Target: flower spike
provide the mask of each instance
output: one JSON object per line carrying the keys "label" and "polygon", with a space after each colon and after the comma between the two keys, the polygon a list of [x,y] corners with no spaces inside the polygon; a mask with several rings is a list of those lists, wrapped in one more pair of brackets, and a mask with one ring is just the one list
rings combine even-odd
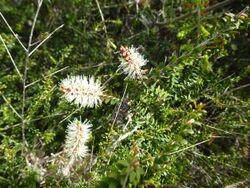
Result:
{"label": "flower spike", "polygon": [[94,77],[78,76],[72,76],[62,80],[62,81],[60,85],[60,89],[64,92],[66,99],[69,102],[73,102],[78,105],[82,107],[93,107],[97,106],[102,103],[101,97],[104,96],[103,92],[103,88],[99,82],[95,82]]}
{"label": "flower spike", "polygon": [[65,150],[66,152],[69,157],[73,157],[74,159],[79,158],[83,158],[86,154],[88,151],[88,149],[86,145],[85,144],[89,138],[90,136],[90,129],[92,126],[86,119],[82,124],[82,122],[76,119],[74,119],[74,121],[70,124],[68,125],[66,133],[67,133],[66,138],[65,146]]}
{"label": "flower spike", "polygon": [[120,53],[121,57],[120,59],[121,63],[119,66],[120,69],[122,69],[124,73],[128,75],[128,77],[132,77],[133,79],[137,79],[141,78],[145,71],[146,70],[142,70],[141,67],[147,64],[148,60],[147,60],[139,53],[137,49],[132,46],[133,47],[127,47],[121,46],[120,49]]}

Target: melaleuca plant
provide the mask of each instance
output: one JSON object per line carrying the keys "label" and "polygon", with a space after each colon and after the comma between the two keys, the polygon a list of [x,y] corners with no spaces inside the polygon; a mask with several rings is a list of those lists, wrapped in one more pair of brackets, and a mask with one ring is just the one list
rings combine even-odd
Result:
{"label": "melaleuca plant", "polygon": [[128,1],[118,2],[113,0],[105,1],[91,0],[53,1],[10,1],[2,0],[0,4],[0,78],[0,162],[0,187],[166,187],[208,187],[247,186],[249,170],[249,129],[248,124],[249,98],[249,50],[248,46],[249,36],[249,12],[246,1],[181,1]]}

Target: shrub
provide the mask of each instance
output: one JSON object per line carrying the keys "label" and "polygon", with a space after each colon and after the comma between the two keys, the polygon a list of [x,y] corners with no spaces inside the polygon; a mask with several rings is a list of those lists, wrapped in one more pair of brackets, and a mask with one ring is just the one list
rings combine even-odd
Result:
{"label": "shrub", "polygon": [[173,2],[163,1],[93,1],[87,0],[30,2],[26,1],[10,1],[2,0],[0,4],[1,9],[0,82],[1,105],[0,134],[1,143],[0,148],[0,187],[162,187],[166,186],[185,187],[220,187],[228,185],[247,185],[249,172],[249,91],[249,34],[249,9],[246,1],[235,2],[230,0],[220,1],[177,1]]}

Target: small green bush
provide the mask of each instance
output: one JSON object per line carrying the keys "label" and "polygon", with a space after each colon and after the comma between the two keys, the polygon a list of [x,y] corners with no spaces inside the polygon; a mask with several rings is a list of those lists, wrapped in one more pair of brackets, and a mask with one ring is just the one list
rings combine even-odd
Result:
{"label": "small green bush", "polygon": [[[249,101],[249,53],[249,9],[246,1],[210,1],[206,0],[158,1],[143,0],[139,1],[97,1],[83,0],[61,1],[56,0],[32,1],[14,1],[1,0],[0,5],[1,9],[0,26],[1,43],[0,48],[0,95],[0,187],[141,187],[224,187],[228,185],[247,187],[249,183]],[[101,99],[104,103],[94,108],[82,108],[65,100],[60,83],[68,76],[78,75],[94,76],[104,88],[105,96]],[[62,177],[61,168],[67,161],[67,157],[64,153],[67,126],[76,118],[83,121],[87,119],[92,123],[91,136],[85,144],[89,149],[83,159],[74,161],[70,167],[70,176]],[[133,46],[149,62],[142,68],[145,72],[140,79],[128,77],[121,69],[121,57],[119,53],[120,46]],[[24,47],[17,41],[10,28],[16,33]],[[30,30],[36,19],[33,32]],[[39,1],[41,5],[38,12]]]}

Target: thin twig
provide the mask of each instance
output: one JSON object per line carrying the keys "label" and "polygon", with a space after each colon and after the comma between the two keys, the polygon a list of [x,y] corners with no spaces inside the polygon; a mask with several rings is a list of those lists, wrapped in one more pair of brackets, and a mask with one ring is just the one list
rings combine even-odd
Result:
{"label": "thin twig", "polygon": [[47,119],[52,117],[61,116],[65,114],[66,113],[58,113],[54,114],[42,117],[34,119],[29,120],[29,122],[33,122],[38,121],[43,119]]}
{"label": "thin twig", "polygon": [[0,128],[1,131],[7,131],[7,130],[23,125],[20,123],[13,125],[2,128]]}
{"label": "thin twig", "polygon": [[[28,123],[38,121],[43,119],[47,119],[53,117],[65,115],[65,113],[58,113],[56,114],[50,115],[39,118],[29,120],[25,120],[25,123]],[[19,123],[17,124],[0,129],[2,130],[6,130],[4,131],[11,129],[22,125],[22,123]]]}
{"label": "thin twig", "polygon": [[[213,161],[217,163],[224,164],[222,165],[229,166],[230,168],[234,168],[243,172],[247,172],[247,171],[243,169],[232,165],[227,163],[221,162],[216,160],[216,158],[210,156],[206,156],[202,154],[195,151],[192,151],[188,153],[193,154],[191,153],[196,154],[194,155],[199,156],[201,158],[208,158],[208,159]],[[230,157],[231,160],[235,159],[239,159],[236,157],[236,158],[231,156]],[[221,156],[215,156],[218,158]]]}
{"label": "thin twig", "polygon": [[[110,152],[106,155],[109,156],[108,163],[107,161],[107,166],[108,166],[111,160],[112,154],[113,156],[113,151],[115,150],[119,143],[126,139],[126,138],[130,136],[136,131],[137,131],[140,126],[138,125],[135,127],[130,131],[122,135],[113,143],[111,147],[107,149],[107,150]],[[127,120],[130,121],[130,120],[131,119]]]}
{"label": "thin twig", "polygon": [[[124,180],[122,188],[126,188],[126,186],[130,172],[130,171],[129,169]],[[130,167],[129,168],[130,170]]]}
{"label": "thin twig", "polygon": [[231,134],[234,135],[232,134],[239,135],[245,135],[240,133],[234,132],[230,132],[219,128],[208,125],[205,124],[205,126],[206,126],[212,129],[223,132],[227,134]]}
{"label": "thin twig", "polygon": [[93,141],[91,149],[90,160],[89,168],[89,172],[91,172],[93,164],[93,160],[94,150],[94,139]]}
{"label": "thin twig", "polygon": [[37,41],[32,43],[31,46],[34,46],[40,43],[42,40],[41,39]]}
{"label": "thin twig", "polygon": [[228,91],[224,92],[221,96],[228,94],[241,89],[245,88],[250,86],[250,82],[249,84],[242,85],[238,87]]}
{"label": "thin twig", "polygon": [[118,109],[116,113],[115,118],[112,124],[111,129],[112,130],[114,125],[115,125],[116,120],[119,114],[120,109],[122,105],[126,92],[127,91],[128,83],[127,83],[125,87],[123,95],[120,103]]}
{"label": "thin twig", "polygon": [[[53,154],[55,153],[51,153],[51,157],[54,158],[58,157],[59,156],[64,153],[64,151],[60,151],[60,152]],[[53,162],[51,161],[55,159],[53,159],[48,161],[51,162]]]}
{"label": "thin twig", "polygon": [[[226,95],[238,90],[248,87],[250,87],[250,84],[244,84],[246,85],[242,85],[238,87],[228,91],[228,90],[223,92],[223,93],[216,97],[219,98]],[[207,101],[206,106],[207,106],[213,102],[212,100],[208,102]]]}
{"label": "thin twig", "polygon": [[128,119],[127,123],[123,126],[123,131],[125,131],[126,130],[128,125],[129,125],[130,122],[132,122],[132,117],[133,115],[132,114],[128,114]]}
{"label": "thin twig", "polygon": [[2,97],[4,100],[9,106],[17,116],[21,119],[23,118],[21,116],[14,108],[8,101],[3,94]]}
{"label": "thin twig", "polygon": [[65,121],[71,116],[79,110],[81,109],[79,108],[78,108],[71,113],[58,123],[58,125],[59,125]]}
{"label": "thin twig", "polygon": [[246,186],[249,185],[250,181],[250,179],[245,179],[245,180],[237,182],[238,183],[234,183],[230,185],[225,186],[225,188],[234,188],[241,187],[245,187],[246,184]]}
{"label": "thin twig", "polygon": [[207,142],[211,140],[210,139],[206,139],[208,140],[205,140],[201,142],[195,144],[185,148],[183,148],[174,152],[167,153],[166,155],[171,155],[182,152],[191,148],[193,148],[197,146]]}
{"label": "thin twig", "polygon": [[222,79],[215,83],[217,84],[222,82],[230,78],[236,74],[234,73],[233,73],[228,76]]}
{"label": "thin twig", "polygon": [[112,144],[111,149],[114,150],[120,142],[121,142],[125,139],[130,136],[136,131],[137,131],[137,130],[139,127],[139,125],[136,126],[130,131],[122,135]]}
{"label": "thin twig", "polygon": [[245,13],[249,10],[249,6],[246,6],[245,8],[236,15],[236,17],[240,16]]}
{"label": "thin twig", "polygon": [[50,38],[53,34],[64,26],[64,24],[63,24],[58,27],[52,32],[41,42],[28,54],[29,57],[42,45]]}
{"label": "thin twig", "polygon": [[48,75],[47,75],[42,78],[35,81],[31,83],[26,85],[26,89],[27,88],[33,85],[38,82],[39,82],[44,79],[52,76],[68,68],[70,66],[67,66],[54,72]]}
{"label": "thin twig", "polygon": [[103,84],[104,87],[107,86],[107,85],[114,77],[118,75],[117,72],[117,70],[111,77],[106,80]]}
{"label": "thin twig", "polygon": [[88,66],[84,67],[78,69],[82,70],[89,69],[102,66],[107,66],[114,65],[114,63],[102,63],[95,65],[92,66]]}
{"label": "thin twig", "polygon": [[42,0],[38,2],[38,5],[36,13],[33,21],[30,34],[29,39],[28,48],[27,46],[27,51],[29,54],[29,50],[31,46],[33,37],[34,30],[38,16],[39,12],[43,2],[43,0]]}
{"label": "thin twig", "polygon": [[12,57],[12,56],[9,50],[8,49],[8,48],[5,42],[4,41],[4,40],[1,35],[0,33],[0,38],[9,56],[11,60],[11,61],[15,68],[17,72],[21,79],[22,79],[22,76],[18,68],[17,67],[17,66],[13,58]]}
{"label": "thin twig", "polygon": [[11,26],[10,26],[5,18],[1,12],[0,11],[0,15],[8,27],[9,29],[20,44],[27,53],[27,50],[25,46],[23,44],[18,37],[18,35],[12,30]]}
{"label": "thin twig", "polygon": [[38,2],[38,6],[35,15],[32,25],[30,33],[28,45],[27,50],[26,60],[25,62],[23,78],[23,89],[22,106],[22,135],[23,143],[27,146],[28,144],[25,137],[25,112],[26,94],[26,84],[27,74],[29,58],[30,49],[31,47],[32,41],[34,30],[36,23],[39,12],[43,2],[43,0],[41,0]]}
{"label": "thin twig", "polygon": [[97,0],[95,0],[98,8],[99,14],[100,12],[101,19],[104,25],[104,30],[107,38],[108,32],[107,34],[107,29],[105,24],[105,20],[101,9],[100,6],[99,1]]}

